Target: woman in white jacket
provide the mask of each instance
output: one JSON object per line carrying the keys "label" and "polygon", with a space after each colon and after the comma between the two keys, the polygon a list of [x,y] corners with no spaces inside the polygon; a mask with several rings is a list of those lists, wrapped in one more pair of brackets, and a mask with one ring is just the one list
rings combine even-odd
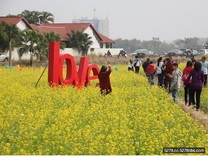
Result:
{"label": "woman in white jacket", "polygon": [[206,58],[204,55],[202,58],[202,61],[200,62],[202,66],[202,70],[204,74],[204,87],[208,86],[207,85],[207,81],[208,69],[208,61],[207,63]]}
{"label": "woman in white jacket", "polygon": [[158,85],[161,86],[163,85],[163,78],[164,76],[162,71],[162,67],[164,63],[163,64],[162,57],[161,57],[157,60],[156,69],[156,74],[158,78]]}

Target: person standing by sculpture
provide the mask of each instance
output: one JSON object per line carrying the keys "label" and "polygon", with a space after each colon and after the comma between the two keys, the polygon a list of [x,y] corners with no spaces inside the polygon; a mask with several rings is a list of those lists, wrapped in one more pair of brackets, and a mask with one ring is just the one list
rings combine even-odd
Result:
{"label": "person standing by sculpture", "polygon": [[99,83],[101,95],[105,96],[106,95],[112,92],[112,90],[110,80],[110,75],[112,70],[110,64],[107,68],[107,66],[103,65],[100,70],[99,74],[98,75]]}

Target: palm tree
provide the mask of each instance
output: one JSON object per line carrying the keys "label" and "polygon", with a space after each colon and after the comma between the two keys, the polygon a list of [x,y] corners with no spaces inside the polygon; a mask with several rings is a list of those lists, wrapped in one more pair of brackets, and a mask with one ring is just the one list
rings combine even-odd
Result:
{"label": "palm tree", "polygon": [[27,10],[23,11],[21,14],[17,15],[23,17],[31,24],[39,25],[40,24],[54,22],[54,17],[52,13],[44,11],[42,12],[36,11],[32,11]]}
{"label": "palm tree", "polygon": [[40,15],[41,19],[40,17],[40,22],[41,24],[45,23],[49,23],[52,22],[53,23],[54,22],[54,18],[53,14],[49,13],[50,12],[43,11]]}
{"label": "palm tree", "polygon": [[38,16],[37,18],[38,14],[34,11],[24,10],[21,14],[17,15],[23,17],[31,24],[38,24]]}
{"label": "palm tree", "polygon": [[21,44],[19,49],[18,51],[19,57],[23,57],[21,56],[26,53],[30,53],[30,66],[32,66],[33,62],[33,56],[38,56],[38,43],[41,39],[42,36],[41,35],[38,31],[34,30],[24,30],[22,34]]}
{"label": "palm tree", "polygon": [[[56,33],[52,32],[45,32],[42,37],[42,39],[41,37],[38,43],[38,46],[37,47],[40,60],[42,60],[43,57],[46,57],[47,59],[48,55],[48,46],[49,42],[56,42],[54,41],[59,42],[61,41],[60,35]],[[63,48],[62,46],[61,48]]]}
{"label": "palm tree", "polygon": [[7,34],[5,33],[6,23],[2,22],[0,24],[0,47],[2,51],[5,51],[7,48],[6,42],[7,38]]}
{"label": "palm tree", "polygon": [[72,32],[67,34],[68,36],[68,42],[66,42],[67,47],[74,48],[75,48],[79,51],[77,52],[82,54],[82,56],[87,55],[89,47],[90,47],[90,44],[91,46],[93,42],[91,41],[91,37],[86,33],[85,33],[78,31],[74,32],[76,31],[70,31]]}
{"label": "palm tree", "polygon": [[1,37],[0,42],[2,44],[0,44],[1,49],[5,51],[5,50],[9,50],[9,66],[12,66],[12,51],[15,46],[18,45],[20,36],[20,30],[15,26],[17,25],[12,25],[11,23],[11,25],[4,23],[6,22],[1,22],[0,25],[0,39]]}

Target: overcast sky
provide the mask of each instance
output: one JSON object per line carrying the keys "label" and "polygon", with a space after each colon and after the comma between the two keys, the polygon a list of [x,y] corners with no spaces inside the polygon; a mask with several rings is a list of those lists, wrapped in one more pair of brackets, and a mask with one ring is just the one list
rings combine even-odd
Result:
{"label": "overcast sky", "polygon": [[85,17],[90,18],[94,18],[94,9],[96,9],[95,13],[95,17],[102,19],[107,17],[109,20],[109,24],[110,38],[115,39],[119,38],[126,39],[132,39],[134,38],[142,40],[150,40],[154,37],[159,37],[161,41],[172,41],[176,39],[183,39],[186,37],[208,37],[208,0],[0,0],[0,16],[4,16],[10,14],[18,14],[25,10],[46,11],[51,12],[55,17],[55,22],[71,22],[75,18],[80,18]]}

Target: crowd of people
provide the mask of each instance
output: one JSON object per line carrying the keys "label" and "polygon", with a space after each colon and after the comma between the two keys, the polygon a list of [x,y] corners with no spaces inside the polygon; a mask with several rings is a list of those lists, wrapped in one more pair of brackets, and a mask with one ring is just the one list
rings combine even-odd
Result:
{"label": "crowd of people", "polygon": [[198,111],[200,107],[200,100],[201,94],[203,87],[207,87],[208,62],[206,61],[206,57],[202,56],[201,60],[197,60],[193,57],[189,60],[187,61],[186,66],[183,70],[182,73],[178,68],[178,63],[174,61],[172,57],[169,57],[164,59],[161,57],[158,58],[156,63],[152,63],[154,62],[148,58],[142,64],[142,62],[136,55],[135,60],[130,59],[128,63],[128,70],[130,71],[134,71],[138,74],[140,70],[140,66],[142,66],[143,70],[147,77],[151,86],[155,84],[155,77],[157,77],[158,81],[159,82],[157,82],[160,87],[164,87],[168,92],[172,94],[173,99],[177,104],[178,102],[178,91],[181,86],[181,82],[183,83],[184,91],[184,99],[185,105],[189,106],[193,105],[196,109],[196,111]]}
{"label": "crowd of people", "polygon": [[[201,94],[203,87],[207,87],[208,62],[206,61],[206,57],[203,56],[201,59],[196,61],[193,57],[187,61],[186,66],[181,73],[178,67],[178,63],[174,61],[172,57],[165,58],[159,57],[155,63],[148,58],[142,63],[138,56],[135,56],[135,60],[130,59],[128,63],[128,71],[135,71],[136,75],[140,73],[140,67],[142,66],[143,70],[147,77],[151,86],[155,84],[155,76],[158,80],[158,85],[165,88],[168,92],[172,94],[173,100],[178,104],[178,91],[181,86],[181,82],[183,83],[184,91],[184,104],[188,106],[193,105],[196,109],[197,112],[200,107],[200,100]],[[98,75],[101,95],[105,96],[106,95],[112,92],[110,80],[110,75],[112,70],[110,66],[103,65]]]}

